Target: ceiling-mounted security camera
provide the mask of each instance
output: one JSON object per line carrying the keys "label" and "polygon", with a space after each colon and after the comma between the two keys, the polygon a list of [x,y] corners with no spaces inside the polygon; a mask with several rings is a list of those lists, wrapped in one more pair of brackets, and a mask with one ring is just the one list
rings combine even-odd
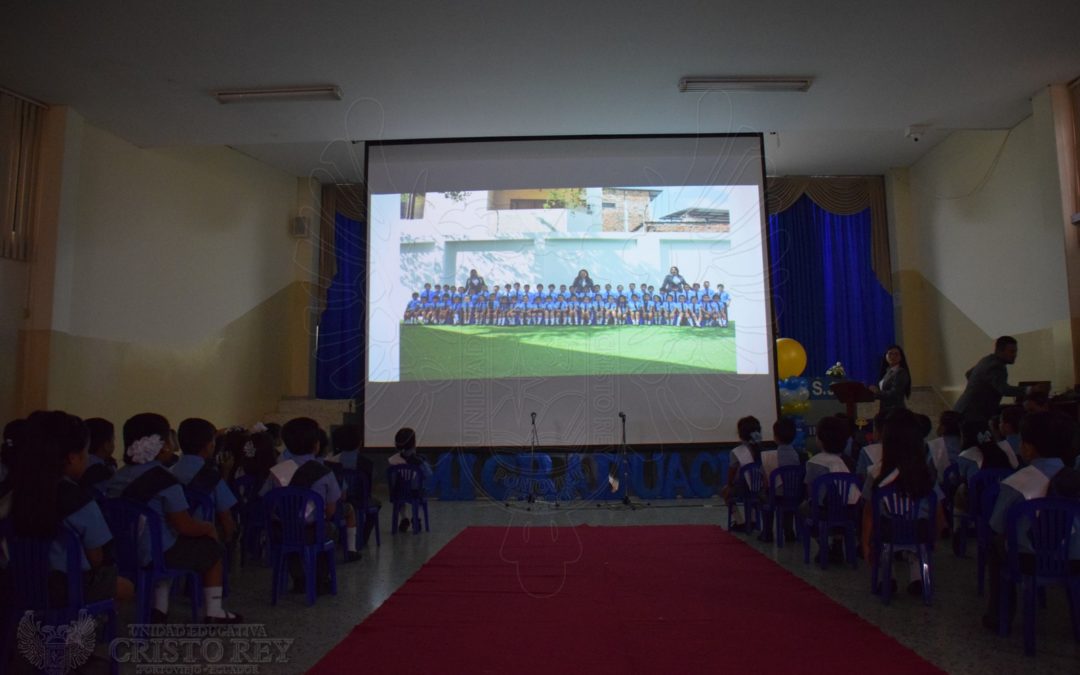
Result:
{"label": "ceiling-mounted security camera", "polygon": [[905,136],[915,142],[919,142],[925,135],[929,129],[929,125],[912,125],[906,128]]}

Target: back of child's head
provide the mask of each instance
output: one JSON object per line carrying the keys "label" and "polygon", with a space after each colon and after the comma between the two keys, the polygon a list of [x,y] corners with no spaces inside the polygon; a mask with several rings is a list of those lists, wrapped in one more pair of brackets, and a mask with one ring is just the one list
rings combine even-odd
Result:
{"label": "back of child's head", "polygon": [[79,418],[61,411],[36,411],[26,419],[25,441],[27,452],[22,454],[19,461],[18,480],[13,483],[12,512],[16,533],[29,537],[50,537],[55,535],[61,516],[58,500],[58,484],[65,471],[70,456],[81,454],[86,449],[89,437],[85,426]]}
{"label": "back of child's head", "polygon": [[1071,455],[1074,431],[1074,423],[1069,417],[1057,412],[1050,411],[1031,413],[1023,418],[1020,431],[1022,443],[1031,447],[1038,456],[1044,458],[1061,458]]}
{"label": "back of child's head", "polygon": [[123,426],[124,452],[124,461],[128,464],[140,464],[149,461],[142,457],[138,457],[133,454],[133,445],[138,441],[156,436],[163,448],[170,438],[170,426],[168,421],[164,416],[154,413],[140,413],[128,419]]}
{"label": "back of child's head", "polygon": [[924,440],[919,434],[919,424],[914,413],[905,409],[895,409],[886,419],[881,433],[882,451],[882,465],[877,479],[878,483],[886,478],[895,470],[899,470],[898,485],[902,493],[915,497],[921,497],[931,491],[933,480],[925,461],[925,449]]}
{"label": "back of child's head", "polygon": [[839,454],[843,452],[850,435],[850,427],[848,421],[835,416],[828,416],[821,419],[817,425],[816,436],[819,445],[822,451],[831,454]]}
{"label": "back of child's head", "polygon": [[759,443],[761,439],[761,425],[759,420],[753,416],[747,416],[737,420],[737,431],[739,439],[745,443]]}
{"label": "back of child's head", "polygon": [[792,419],[788,417],[780,417],[774,423],[772,428],[774,439],[778,444],[785,445],[789,445],[794,441],[797,431],[796,425]]}
{"label": "back of child's head", "polygon": [[1007,453],[994,441],[993,435],[987,425],[977,421],[967,420],[962,423],[961,432],[961,446],[965,449],[973,447],[978,447],[983,457],[981,468],[989,469],[994,468],[1012,468]]}
{"label": "back of child's head", "polygon": [[403,452],[415,450],[416,446],[416,435],[413,429],[405,427],[398,430],[395,435],[394,443],[397,450]]}
{"label": "back of child's head", "polygon": [[942,412],[939,418],[938,432],[940,436],[960,436],[963,417],[959,412],[951,410],[947,410]]}
{"label": "back of child's head", "polygon": [[282,441],[282,425],[275,423],[268,423],[265,425],[266,431],[270,436],[273,445],[279,445]]}
{"label": "back of child's head", "polygon": [[258,484],[263,481],[277,461],[277,453],[273,445],[272,438],[268,432],[257,432],[251,435],[246,443],[243,458],[243,464],[245,475],[255,476]]}
{"label": "back of child's head", "polygon": [[1002,408],[1000,415],[1000,428],[1003,434],[1007,435],[1019,433],[1020,427],[1025,413],[1024,408],[1020,405],[1012,405]]}
{"label": "back of child's head", "polygon": [[186,454],[200,454],[215,442],[216,428],[211,422],[201,418],[189,418],[182,421],[178,428],[178,440],[181,450]]}
{"label": "back of child's head", "polygon": [[111,422],[103,418],[91,418],[84,421],[89,434],[89,450],[92,455],[107,449],[110,453],[112,449],[107,446],[115,440],[115,427]]}
{"label": "back of child's head", "polygon": [[920,414],[916,413],[915,417],[921,437],[925,440],[933,431],[933,423],[930,417],[924,414]]}
{"label": "back of child's head", "polygon": [[342,425],[333,429],[332,434],[332,441],[333,447],[336,452],[344,452],[357,450],[360,444],[359,431],[355,425]]}
{"label": "back of child's head", "polygon": [[312,454],[318,451],[320,442],[320,428],[317,422],[313,419],[305,417],[298,417],[288,421],[282,428],[282,436],[285,447],[294,455],[305,455]]}

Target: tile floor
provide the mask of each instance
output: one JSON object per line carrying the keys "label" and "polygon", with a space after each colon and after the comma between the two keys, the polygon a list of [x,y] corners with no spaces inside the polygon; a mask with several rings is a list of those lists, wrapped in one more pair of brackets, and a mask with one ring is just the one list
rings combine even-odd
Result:
{"label": "tile floor", "polygon": [[[495,502],[431,502],[431,533],[390,536],[388,507],[382,511],[383,544],[376,549],[373,538],[360,563],[338,564],[339,595],[320,597],[314,607],[306,607],[302,595],[287,594],[275,608],[269,604],[270,573],[266,568],[250,566],[234,573],[232,594],[226,606],[245,615],[247,621],[266,624],[269,636],[295,638],[286,664],[259,667],[259,674],[303,672],[334,646],[459,532],[470,525],[502,526],[708,524],[726,523],[726,510],[718,499],[660,501],[634,512],[592,502],[566,503],[556,510],[543,503],[526,512],[523,501],[507,505]],[[1004,639],[983,630],[979,621],[985,602],[976,595],[975,559],[958,559],[942,547],[935,559],[937,590],[932,608],[903,592],[905,577],[901,578],[901,592],[887,608],[869,593],[869,570],[862,562],[858,568],[832,566],[827,570],[803,563],[801,545],[789,545],[782,549],[756,541],[756,535],[742,540],[950,673],[1080,673],[1080,648],[1070,636],[1067,600],[1062,590],[1051,589],[1048,609],[1040,612],[1036,659],[1023,657],[1019,616],[1011,637]],[[852,664],[842,671],[873,672],[872,664]],[[175,618],[182,617],[187,604],[178,599],[171,614]],[[904,576],[907,570],[898,563],[896,570]]]}

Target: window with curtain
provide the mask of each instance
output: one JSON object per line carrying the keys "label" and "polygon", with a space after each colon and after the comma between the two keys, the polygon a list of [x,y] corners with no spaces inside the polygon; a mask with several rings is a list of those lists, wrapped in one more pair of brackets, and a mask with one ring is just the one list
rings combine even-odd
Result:
{"label": "window with curtain", "polygon": [[33,197],[39,150],[42,106],[0,90],[0,226],[2,233],[0,240],[0,258],[19,260],[28,260],[31,254],[32,234],[31,229]]}

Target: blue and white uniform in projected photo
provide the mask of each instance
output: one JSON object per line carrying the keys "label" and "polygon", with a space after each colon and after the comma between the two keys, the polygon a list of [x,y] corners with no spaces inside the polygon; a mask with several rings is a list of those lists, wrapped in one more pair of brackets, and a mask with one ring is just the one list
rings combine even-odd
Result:
{"label": "blue and white uniform in projected photo", "polygon": [[[531,326],[659,325],[706,331],[734,324],[737,374],[766,374],[770,372],[759,187],[751,185],[730,186],[608,187],[482,190],[440,193],[371,195],[369,251],[370,271],[368,380],[375,382],[400,381],[400,339],[403,322],[451,325]],[[658,288],[674,266],[686,285],[673,293],[663,294]],[[587,292],[566,287],[585,269],[595,285]],[[527,281],[547,289],[531,297],[520,288]],[[482,289],[469,283],[472,269],[485,281]],[[659,290],[645,297],[646,284]]]}

